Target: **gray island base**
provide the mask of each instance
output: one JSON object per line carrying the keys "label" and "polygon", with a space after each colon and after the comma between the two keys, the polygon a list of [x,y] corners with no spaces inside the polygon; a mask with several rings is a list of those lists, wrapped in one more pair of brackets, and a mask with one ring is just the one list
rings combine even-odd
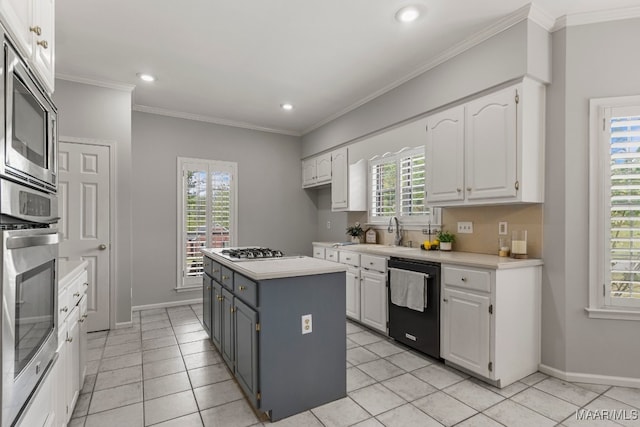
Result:
{"label": "gray island base", "polygon": [[[346,397],[346,304],[344,267],[326,261],[305,257],[290,259],[260,260],[234,263],[218,255],[216,249],[204,249],[204,323],[213,343],[220,351],[226,363],[255,409],[268,415],[271,421],[276,421],[333,401]],[[273,271],[273,276],[290,276],[269,278],[265,271]]]}

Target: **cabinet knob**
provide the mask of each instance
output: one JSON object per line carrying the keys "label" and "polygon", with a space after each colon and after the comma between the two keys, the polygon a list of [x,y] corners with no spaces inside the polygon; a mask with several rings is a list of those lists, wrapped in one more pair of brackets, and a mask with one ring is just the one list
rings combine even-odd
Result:
{"label": "cabinet knob", "polygon": [[215,269],[214,268],[213,273],[217,273],[221,270],[218,269]]}
{"label": "cabinet knob", "polygon": [[207,286],[206,289],[209,290],[211,289],[211,286]]}
{"label": "cabinet knob", "polygon": [[246,290],[246,286],[241,286],[243,285],[239,286],[239,290],[242,291]]}
{"label": "cabinet knob", "polygon": [[83,286],[88,287],[89,285],[90,284],[85,282],[83,285]]}
{"label": "cabinet knob", "polygon": [[61,309],[59,310],[63,312],[68,312],[68,307],[64,306],[66,307],[64,307]]}
{"label": "cabinet knob", "polygon": [[467,280],[467,278],[466,277],[462,277],[461,280],[462,282],[466,282]]}
{"label": "cabinet knob", "polygon": [[80,296],[80,292],[77,292],[72,295],[75,297],[79,297]]}
{"label": "cabinet knob", "polygon": [[37,41],[36,44],[41,46],[42,48],[47,49],[48,47],[48,42],[45,40],[41,40],[43,41]]}
{"label": "cabinet knob", "polygon": [[228,280],[229,278],[229,276],[227,276],[223,275],[222,278],[222,280]]}
{"label": "cabinet knob", "polygon": [[73,337],[69,337],[65,340],[70,343],[73,341]]}
{"label": "cabinet knob", "polygon": [[34,33],[38,36],[40,36],[42,32],[41,27],[37,26],[33,26],[29,28],[30,31]]}
{"label": "cabinet knob", "polygon": [[83,318],[85,317],[81,318],[78,320],[80,323],[84,323],[85,319]]}
{"label": "cabinet knob", "polygon": [[461,188],[460,188],[458,188],[456,189],[459,194],[462,190]]}
{"label": "cabinet knob", "polygon": [[448,301],[449,300],[445,298],[444,297],[443,302],[447,303]]}
{"label": "cabinet knob", "polygon": [[102,245],[99,245],[98,249],[101,250],[106,250],[107,248],[108,247],[104,244],[100,244]]}

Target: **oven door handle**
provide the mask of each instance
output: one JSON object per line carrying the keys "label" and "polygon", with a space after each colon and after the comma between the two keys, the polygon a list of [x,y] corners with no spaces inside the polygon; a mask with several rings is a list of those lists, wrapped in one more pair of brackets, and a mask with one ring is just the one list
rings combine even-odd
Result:
{"label": "oven door handle", "polygon": [[19,249],[24,248],[41,246],[48,245],[54,245],[59,243],[59,235],[56,231],[56,233],[47,234],[31,236],[16,236],[7,238],[6,245],[7,249]]}

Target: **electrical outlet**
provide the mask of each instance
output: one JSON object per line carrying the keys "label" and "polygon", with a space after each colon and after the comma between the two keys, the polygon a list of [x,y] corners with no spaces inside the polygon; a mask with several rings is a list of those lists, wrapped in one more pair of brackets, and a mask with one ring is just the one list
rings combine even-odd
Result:
{"label": "electrical outlet", "polygon": [[473,233],[473,223],[471,222],[458,222],[457,225],[457,229],[458,233],[465,234],[465,233],[469,234]]}
{"label": "electrical outlet", "polygon": [[326,226],[327,229],[330,229],[331,227],[331,222],[329,221],[327,221]]}
{"label": "electrical outlet", "polygon": [[312,332],[312,315],[310,314],[306,314],[301,317],[302,329],[302,334],[307,334]]}
{"label": "electrical outlet", "polygon": [[506,222],[499,222],[498,227],[498,234],[501,235],[507,235],[508,233],[508,223]]}

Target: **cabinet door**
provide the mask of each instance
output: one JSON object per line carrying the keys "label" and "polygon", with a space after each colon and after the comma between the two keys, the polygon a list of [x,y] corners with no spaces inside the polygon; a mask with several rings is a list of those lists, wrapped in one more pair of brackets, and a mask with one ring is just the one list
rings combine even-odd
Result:
{"label": "cabinet door", "polygon": [[222,286],[215,281],[212,281],[212,293],[211,316],[211,337],[214,344],[221,351],[222,323]]}
{"label": "cabinet door", "polygon": [[426,134],[426,145],[427,201],[431,202],[448,201],[463,201],[464,195],[464,106],[459,106],[431,116],[427,119]]}
{"label": "cabinet door", "polygon": [[442,330],[442,357],[456,364],[486,377],[490,375],[488,366],[490,355],[490,317],[489,310],[490,300],[489,296],[465,292],[445,287],[443,295],[442,310],[443,325]]}
{"label": "cabinet door", "polygon": [[[67,367],[67,324],[66,320],[60,320],[58,326],[58,357],[53,368],[55,376],[54,387],[54,411],[56,415],[56,426],[66,426],[68,418],[67,399],[67,382],[68,382],[66,369]],[[62,319],[62,315],[58,318]]]}
{"label": "cabinet door", "polygon": [[387,331],[387,299],[386,276],[385,274],[364,270],[360,271],[361,281],[360,291],[361,299],[360,313],[362,323],[386,333]]}
{"label": "cabinet door", "polygon": [[207,274],[203,274],[203,327],[210,337],[212,335],[211,331],[212,311],[212,293],[213,295],[212,282],[213,281]]}
{"label": "cabinet door", "polygon": [[49,93],[52,93],[54,88],[54,77],[55,33],[55,0],[34,0],[34,25],[41,29],[40,35],[35,34],[34,53],[34,63]]}
{"label": "cabinet door", "polygon": [[78,305],[80,309],[78,323],[79,321],[79,387],[82,388],[86,373],[86,361],[88,344],[87,341],[88,326],[87,317],[87,297],[84,293]]}
{"label": "cabinet door", "polygon": [[357,320],[360,320],[360,270],[357,268],[348,268],[346,275],[346,315]]}
{"label": "cabinet door", "polygon": [[67,420],[71,415],[78,397],[80,388],[79,379],[79,366],[80,360],[79,355],[80,351],[79,328],[79,307],[76,306],[69,315],[67,319],[66,358],[66,402],[68,410],[67,413]]}
{"label": "cabinet door", "polygon": [[222,289],[222,321],[221,352],[224,360],[232,371],[234,370],[234,339],[233,308],[233,295],[225,289]]}
{"label": "cabinet door", "polygon": [[331,161],[331,192],[332,210],[341,209],[346,209],[348,206],[348,154],[347,148],[342,148],[332,152]]}
{"label": "cabinet door", "polygon": [[330,182],[331,180],[332,167],[331,162],[331,153],[327,153],[316,158],[316,164],[317,172],[316,179],[317,183],[321,183]]}
{"label": "cabinet door", "polygon": [[516,119],[517,121],[516,87],[511,87],[486,96],[471,102],[466,106],[465,136],[466,148],[465,158],[466,164],[466,196],[468,200],[516,197],[517,192],[516,187],[517,139]]}
{"label": "cabinet door", "polygon": [[306,160],[302,162],[302,169],[303,183],[302,181],[303,186],[307,186],[315,184],[316,180],[316,159],[309,159],[311,160]]}
{"label": "cabinet door", "polygon": [[33,1],[21,0],[0,0],[0,11],[4,21],[18,46],[15,46],[29,58],[32,54],[32,36],[33,32],[31,32],[33,12]]}
{"label": "cabinet door", "polygon": [[236,358],[235,371],[236,378],[253,405],[257,407],[258,375],[258,337],[257,326],[258,316],[256,312],[236,298],[235,301],[234,318],[235,334],[235,354]]}

